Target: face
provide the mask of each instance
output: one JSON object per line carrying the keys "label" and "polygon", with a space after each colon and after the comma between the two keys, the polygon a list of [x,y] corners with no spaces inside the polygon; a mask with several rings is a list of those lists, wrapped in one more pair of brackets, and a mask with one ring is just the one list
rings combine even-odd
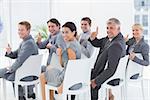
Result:
{"label": "face", "polygon": [[143,30],[136,26],[134,26],[132,27],[133,37],[136,38],[141,38],[142,36]]}
{"label": "face", "polygon": [[59,33],[59,25],[58,27],[55,23],[49,22],[48,25],[48,29],[52,36],[53,35],[55,35],[58,31]]}
{"label": "face", "polygon": [[20,38],[22,39],[26,38],[29,34],[30,30],[27,30],[26,26],[24,25],[20,25],[19,23],[18,28],[18,33]]}
{"label": "face", "polygon": [[67,27],[63,27],[62,30],[62,34],[65,41],[71,41],[75,38],[74,37],[75,32],[73,32]]}
{"label": "face", "polygon": [[117,36],[118,35],[120,31],[120,27],[118,25],[114,24],[107,24],[107,34],[109,38],[113,38]]}
{"label": "face", "polygon": [[83,21],[85,20],[81,21],[81,28],[83,32],[87,32],[90,31],[90,26],[88,22],[89,21]]}

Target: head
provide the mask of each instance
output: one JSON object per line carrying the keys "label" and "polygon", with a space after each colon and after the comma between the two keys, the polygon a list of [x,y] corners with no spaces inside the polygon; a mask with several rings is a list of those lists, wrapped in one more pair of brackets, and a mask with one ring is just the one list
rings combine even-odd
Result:
{"label": "head", "polygon": [[117,36],[119,34],[120,30],[120,21],[118,19],[114,18],[110,18],[107,22],[107,34],[109,38],[113,38]]}
{"label": "head", "polygon": [[21,39],[23,39],[27,37],[30,33],[31,27],[30,23],[26,21],[21,21],[23,22],[19,22],[18,25],[18,33]]}
{"label": "head", "polygon": [[54,18],[51,19],[47,21],[48,29],[51,34],[51,35],[55,35],[56,33],[60,31],[60,24],[58,20]]}
{"label": "head", "polygon": [[143,29],[142,25],[138,24],[134,24],[132,27],[133,37],[137,39],[141,38],[143,35]]}
{"label": "head", "polygon": [[83,32],[87,32],[90,31],[91,23],[91,19],[89,17],[85,17],[81,19],[81,28]]}
{"label": "head", "polygon": [[74,40],[77,34],[77,29],[74,23],[72,22],[66,22],[62,27],[62,34],[65,41],[70,41]]}

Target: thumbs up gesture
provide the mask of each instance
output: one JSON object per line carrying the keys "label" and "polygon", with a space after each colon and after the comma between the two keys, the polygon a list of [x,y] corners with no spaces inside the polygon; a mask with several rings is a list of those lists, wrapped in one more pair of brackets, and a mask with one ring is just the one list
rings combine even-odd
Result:
{"label": "thumbs up gesture", "polygon": [[6,48],[6,51],[8,54],[11,53],[11,48],[9,43]]}
{"label": "thumbs up gesture", "polygon": [[125,37],[124,35],[124,39],[126,43],[127,42],[129,38],[128,39],[129,35],[128,33]]}
{"label": "thumbs up gesture", "polygon": [[40,43],[42,39],[42,35],[39,33],[38,32],[37,41],[39,43]]}
{"label": "thumbs up gesture", "polygon": [[98,32],[98,27],[97,27],[95,32],[92,32],[90,38],[92,39],[90,40],[94,40],[97,36]]}

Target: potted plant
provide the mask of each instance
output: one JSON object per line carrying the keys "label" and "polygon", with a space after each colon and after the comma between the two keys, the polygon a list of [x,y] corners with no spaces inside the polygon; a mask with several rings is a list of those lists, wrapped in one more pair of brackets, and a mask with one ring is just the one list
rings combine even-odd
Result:
{"label": "potted plant", "polygon": [[37,37],[39,33],[40,33],[42,37],[42,41],[46,40],[48,37],[48,30],[46,25],[39,25],[35,26],[35,28],[31,31],[33,31],[33,35],[35,36],[33,36],[37,41]]}

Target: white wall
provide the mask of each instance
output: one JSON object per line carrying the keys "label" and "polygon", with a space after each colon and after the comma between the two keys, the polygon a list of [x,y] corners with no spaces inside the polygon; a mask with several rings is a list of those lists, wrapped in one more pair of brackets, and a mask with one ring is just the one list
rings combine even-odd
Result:
{"label": "white wall", "polygon": [[[56,18],[60,21],[62,25],[68,21],[74,21],[78,29],[78,33],[82,32],[81,31],[80,26],[80,21],[82,17],[89,16],[92,20],[92,31],[95,31],[96,26],[99,26],[99,32],[100,37],[105,36],[106,34],[106,22],[109,18],[114,17],[118,18],[121,22],[122,24],[121,29],[122,27],[122,32],[126,34],[131,32],[131,27],[133,23],[133,0],[5,0],[7,1],[6,5],[8,5],[8,10],[6,15],[8,15],[7,29],[8,29],[7,33],[10,33],[10,42],[12,39],[12,42],[13,48],[17,48],[19,43],[18,41],[20,40],[17,33],[17,23],[23,20],[26,20],[31,22],[33,27],[32,27],[33,29],[35,25],[46,24],[47,20],[48,20],[52,17]],[[9,28],[10,26],[10,30],[9,32]]]}
{"label": "white wall", "polygon": [[12,44],[14,48],[17,48],[20,40],[17,33],[17,27],[19,22],[25,20],[29,21],[31,24],[33,29],[36,25],[46,24],[47,20],[49,20],[50,16],[50,4],[49,0],[11,0],[10,10],[11,22],[11,34]]}
{"label": "white wall", "polygon": [[83,1],[79,0],[52,0],[53,5],[52,6],[52,17],[54,17],[58,18],[61,22],[63,24],[67,21],[74,21],[78,27],[79,33],[81,32],[80,27],[80,21],[82,17],[88,16],[91,18],[93,22],[92,27],[92,31],[94,31],[97,25],[98,27],[99,25],[100,36],[105,36],[106,34],[105,29],[106,22],[109,18],[114,17],[118,18],[121,21],[122,25],[122,32],[126,34],[130,32],[132,24],[133,24],[133,0],[81,0]]}

